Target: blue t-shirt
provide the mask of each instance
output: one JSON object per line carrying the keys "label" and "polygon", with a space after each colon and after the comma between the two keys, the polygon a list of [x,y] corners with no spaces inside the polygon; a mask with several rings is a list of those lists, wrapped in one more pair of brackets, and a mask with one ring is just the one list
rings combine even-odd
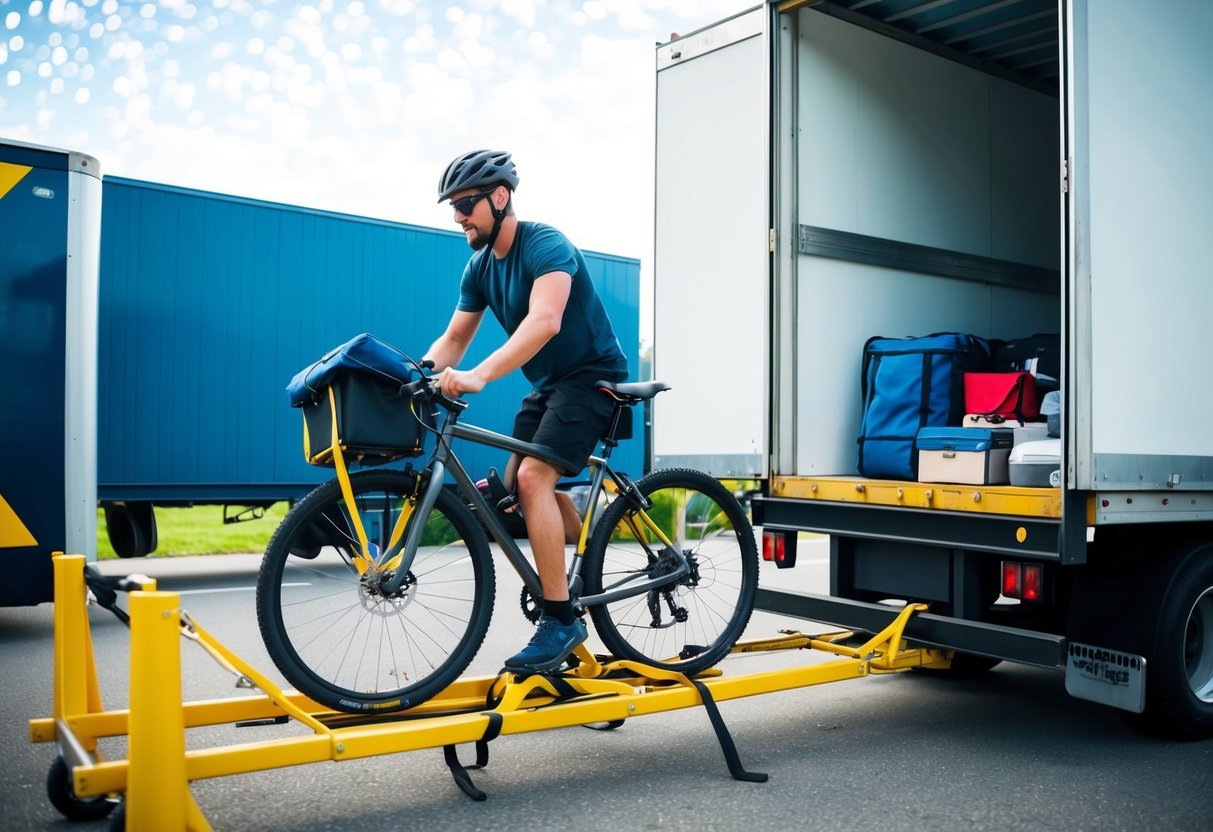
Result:
{"label": "blue t-shirt", "polygon": [[573,373],[593,371],[607,381],[622,381],[627,379],[627,362],[580,251],[555,229],[541,223],[519,222],[514,240],[506,257],[498,260],[487,247],[471,257],[463,273],[457,310],[476,313],[490,308],[506,332],[512,336],[528,312],[534,279],[552,272],[565,272],[573,277],[559,332],[536,355],[522,366],[523,373],[537,391],[548,392],[555,382]]}

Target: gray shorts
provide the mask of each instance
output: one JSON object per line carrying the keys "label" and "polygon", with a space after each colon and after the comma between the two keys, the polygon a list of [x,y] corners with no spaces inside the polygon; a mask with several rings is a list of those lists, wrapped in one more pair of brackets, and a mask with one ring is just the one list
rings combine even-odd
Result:
{"label": "gray shorts", "polygon": [[582,470],[609,424],[614,408],[614,399],[596,389],[595,383],[603,377],[600,371],[570,375],[555,384],[554,389],[546,394],[534,390],[524,398],[515,419],[512,436],[519,440],[547,446],[553,449],[561,462],[566,476],[574,476]]}

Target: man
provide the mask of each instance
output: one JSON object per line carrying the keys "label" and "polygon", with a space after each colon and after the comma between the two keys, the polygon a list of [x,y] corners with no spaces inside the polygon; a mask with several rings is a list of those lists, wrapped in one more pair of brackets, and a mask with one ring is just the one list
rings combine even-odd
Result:
{"label": "man", "polygon": [[[597,380],[622,381],[627,377],[626,361],[580,252],[554,227],[516,219],[511,199],[519,178],[509,152],[483,150],[466,153],[452,161],[440,178],[439,201],[448,200],[473,252],[464,270],[457,307],[444,334],[436,340],[425,355],[442,371],[438,387],[449,397],[480,392],[488,383],[520,368],[535,389],[523,400],[512,431],[515,438],[553,448],[563,463],[559,468],[533,457],[511,458],[506,470],[506,485],[517,490],[543,592],[543,614],[530,644],[504,662],[508,671],[541,672],[555,669],[587,636],[585,624],[574,615],[566,578],[565,541],[578,539],[579,519],[568,495],[555,493],[559,479],[580,473],[612,415],[613,402],[593,387]],[[505,343],[472,369],[458,369],[487,309],[491,310],[508,335]]]}

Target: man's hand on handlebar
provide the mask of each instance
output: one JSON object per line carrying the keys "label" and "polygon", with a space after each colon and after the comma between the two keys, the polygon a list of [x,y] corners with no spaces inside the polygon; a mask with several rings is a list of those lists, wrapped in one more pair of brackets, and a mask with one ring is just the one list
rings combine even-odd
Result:
{"label": "man's hand on handlebar", "polygon": [[452,368],[448,368],[434,377],[441,392],[448,397],[454,399],[459,398],[463,393],[472,394],[480,392],[486,386],[486,381],[474,371],[465,371]]}

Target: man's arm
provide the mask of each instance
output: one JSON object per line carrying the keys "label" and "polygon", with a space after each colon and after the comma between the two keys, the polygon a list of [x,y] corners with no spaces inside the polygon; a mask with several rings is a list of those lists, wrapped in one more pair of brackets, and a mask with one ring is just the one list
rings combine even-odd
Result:
{"label": "man's arm", "polygon": [[520,367],[534,356],[559,331],[571,289],[572,276],[565,272],[550,272],[535,279],[529,300],[528,313],[515,331],[503,345],[470,371],[449,370],[443,374],[440,384],[442,391],[449,396],[479,392],[487,383],[502,377]]}
{"label": "man's arm", "polygon": [[436,371],[443,371],[458,364],[463,358],[481,322],[484,312],[468,312],[455,310],[446,330],[431,346],[423,356],[423,360],[433,360]]}

